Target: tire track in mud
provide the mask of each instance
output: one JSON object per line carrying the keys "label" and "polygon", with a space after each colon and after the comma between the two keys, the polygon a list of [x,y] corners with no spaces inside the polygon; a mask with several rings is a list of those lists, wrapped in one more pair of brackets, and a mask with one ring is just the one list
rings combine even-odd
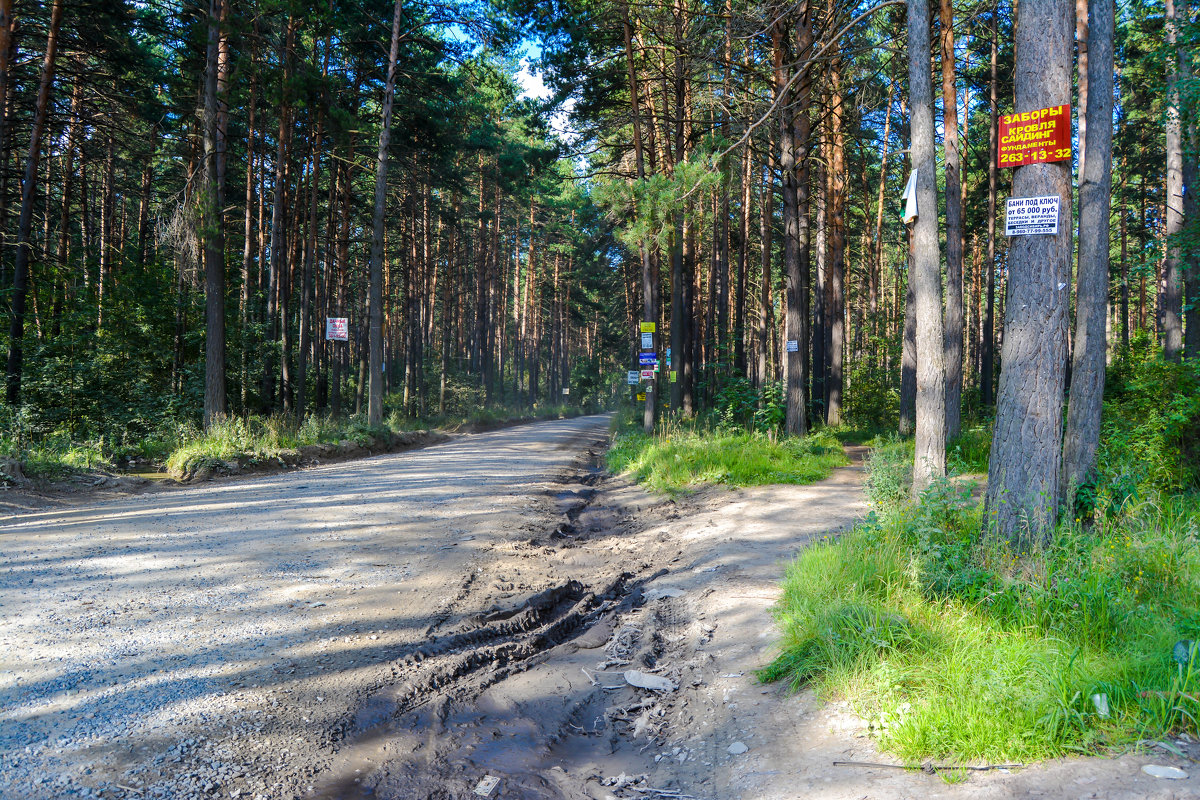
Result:
{"label": "tire track in mud", "polygon": [[[565,488],[548,493],[556,508],[551,523],[525,540],[496,546],[509,558],[498,580],[482,579],[479,562],[472,563],[457,592],[432,619],[425,632],[428,640],[398,654],[390,669],[393,681],[364,697],[356,714],[330,730],[330,740],[338,750],[307,796],[331,800],[395,797],[465,797],[471,795],[446,774],[453,771],[442,752],[455,750],[445,732],[474,714],[474,704],[486,690],[546,661],[559,647],[579,640],[581,647],[594,648],[609,640],[611,620],[644,604],[644,585],[668,572],[646,560],[616,566],[608,559],[601,568],[545,583],[561,570],[550,566],[557,555],[587,543],[592,534],[612,535],[628,523],[624,513],[603,509],[602,441],[590,446],[577,464],[557,480]],[[565,732],[581,732],[587,715],[604,716],[590,699],[565,710],[538,737],[540,746],[552,746]],[[540,797],[559,796],[547,786],[515,796],[511,779],[505,796]],[[489,609],[454,620],[455,609],[466,605]],[[514,571],[543,584],[530,594],[528,584],[510,576]],[[514,600],[512,589],[526,589],[523,598]]]}

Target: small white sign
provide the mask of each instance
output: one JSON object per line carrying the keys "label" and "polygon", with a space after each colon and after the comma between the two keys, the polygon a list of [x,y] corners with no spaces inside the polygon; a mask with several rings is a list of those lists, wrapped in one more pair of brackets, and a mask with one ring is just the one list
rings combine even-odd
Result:
{"label": "small white sign", "polygon": [[570,389],[568,388],[564,388],[562,389],[562,393],[565,397],[566,396],[570,394]]}
{"label": "small white sign", "polygon": [[1048,197],[1011,198],[1006,201],[1005,235],[1010,237],[1025,235],[1056,235],[1058,231],[1060,197],[1056,196]]}
{"label": "small white sign", "polygon": [[326,340],[348,341],[348,318],[327,318],[326,327]]}
{"label": "small white sign", "polygon": [[641,333],[641,350],[653,350],[654,348],[653,340],[654,334],[652,333]]}
{"label": "small white sign", "polygon": [[640,370],[640,379],[645,380],[655,380],[655,370],[651,369],[646,370]]}
{"label": "small white sign", "polygon": [[799,347],[798,340],[786,340],[786,352],[799,352]]}
{"label": "small white sign", "polygon": [[638,384],[639,380],[639,371],[627,371],[627,385],[634,385]]}

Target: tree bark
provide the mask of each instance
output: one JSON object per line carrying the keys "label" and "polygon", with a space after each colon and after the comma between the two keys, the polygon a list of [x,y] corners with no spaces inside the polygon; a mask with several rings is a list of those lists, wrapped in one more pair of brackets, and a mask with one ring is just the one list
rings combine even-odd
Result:
{"label": "tree bark", "polygon": [[[1013,177],[1013,198],[1057,196],[1059,203],[1059,234],[1017,236],[1010,245],[1008,286],[997,409],[989,467],[986,512],[992,535],[1007,539],[1015,547],[1023,551],[1048,542],[1054,523],[1061,467],[1062,417],[1068,322],[1068,291],[1072,253],[1071,206],[1071,166],[1069,161],[1018,166]],[[1070,102],[1074,25],[1074,0],[1022,0],[1015,27],[1016,53],[1015,113],[1051,108]]]}
{"label": "tree bark", "polygon": [[387,75],[384,92],[380,135],[377,153],[371,253],[369,271],[369,377],[368,424],[374,426],[381,424],[383,417],[383,241],[388,159],[402,11],[401,0],[395,1]]}
{"label": "tree bark", "polygon": [[1115,6],[1113,0],[1089,0],[1088,62],[1086,67],[1089,87],[1085,149],[1090,157],[1085,161],[1080,183],[1079,260],[1076,300],[1075,341],[1063,457],[1062,504],[1069,505],[1078,486],[1089,480],[1095,463],[1099,441],[1106,361],[1107,339],[1110,227],[1111,171]]}
{"label": "tree bark", "polygon": [[946,411],[946,387],[944,334],[938,237],[937,198],[932,79],[930,63],[930,18],[927,0],[913,0],[908,7],[908,44],[912,151],[913,163],[917,173],[917,217],[913,227],[914,257],[910,274],[916,319],[916,355],[915,455],[912,492],[918,496],[937,478],[945,475]]}
{"label": "tree bark", "polygon": [[963,215],[961,165],[962,161],[959,145],[952,0],[940,0],[941,41],[946,201],[946,291],[945,336],[946,400],[946,435],[948,439],[957,435],[961,427],[961,399],[963,379]]}

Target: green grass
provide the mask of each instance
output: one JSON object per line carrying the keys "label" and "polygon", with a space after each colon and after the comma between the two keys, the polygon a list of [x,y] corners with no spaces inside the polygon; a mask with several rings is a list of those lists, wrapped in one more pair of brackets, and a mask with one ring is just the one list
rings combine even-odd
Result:
{"label": "green grass", "polygon": [[189,473],[201,465],[246,458],[260,460],[273,458],[284,452],[311,445],[337,443],[348,440],[366,446],[371,439],[388,439],[402,432],[433,428],[455,431],[475,426],[484,428],[516,420],[566,417],[580,412],[567,406],[555,405],[528,410],[497,407],[481,407],[465,414],[436,416],[417,420],[393,412],[378,426],[369,426],[362,414],[340,419],[324,416],[308,416],[299,427],[293,417],[282,415],[265,417],[229,418],[196,435],[172,451],[166,461],[167,470],[173,475]]}
{"label": "green grass", "polygon": [[[1060,525],[1045,551],[1018,558],[1003,545],[980,541],[980,509],[965,490],[943,481],[917,505],[898,500],[899,467],[911,454],[906,443],[894,441],[878,450],[871,464],[875,513],[848,535],[808,548],[787,570],[778,616],[784,634],[779,657],[760,672],[760,678],[815,686],[822,695],[846,699],[868,721],[883,747],[906,760],[1027,761],[1076,752],[1098,752],[1183,729],[1196,735],[1200,703],[1186,696],[1200,690],[1199,658],[1182,667],[1171,658],[1175,642],[1200,639],[1200,494],[1153,494],[1111,509],[1086,530],[1075,519]],[[1091,696],[1106,695],[1111,712],[1104,718]]]}
{"label": "green grass", "polygon": [[636,429],[627,429],[617,433],[607,456],[609,471],[627,474],[653,491],[669,494],[676,494],[703,484],[721,484],[736,487],[770,484],[808,484],[827,478],[834,468],[848,464],[840,444],[831,434],[821,432],[804,438],[773,438],[761,433],[691,430],[679,425],[670,425],[665,432],[648,435]]}

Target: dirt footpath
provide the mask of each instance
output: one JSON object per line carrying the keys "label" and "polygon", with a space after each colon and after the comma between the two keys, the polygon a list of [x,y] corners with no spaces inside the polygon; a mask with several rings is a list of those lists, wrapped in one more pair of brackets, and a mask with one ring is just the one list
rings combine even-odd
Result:
{"label": "dirt footpath", "polygon": [[405,454],[0,521],[0,797],[9,798],[539,798],[705,798],[712,800],[1067,797],[1116,799],[1200,797],[1198,780],[1157,780],[1139,771],[1146,762],[1193,769],[1181,760],[1143,756],[1067,762],[1003,774],[977,774],[954,786],[933,775],[878,768],[832,766],[834,761],[885,761],[850,711],[755,682],[752,672],[775,656],[778,634],[770,616],[784,566],[805,544],[845,528],[864,513],[860,467],[844,468],[822,484],[732,491],[713,487],[674,503],[601,473],[607,418],[594,417],[511,428]]}

